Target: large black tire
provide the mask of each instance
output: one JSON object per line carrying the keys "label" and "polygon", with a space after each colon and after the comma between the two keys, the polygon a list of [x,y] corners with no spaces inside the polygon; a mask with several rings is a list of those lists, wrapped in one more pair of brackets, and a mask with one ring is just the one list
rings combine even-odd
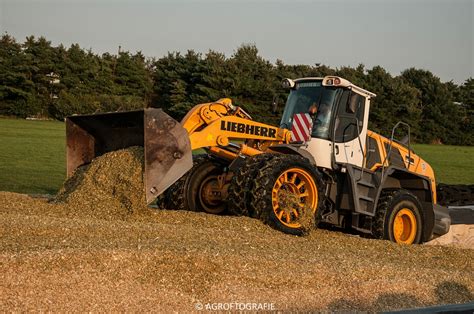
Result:
{"label": "large black tire", "polygon": [[[250,192],[250,208],[257,217],[272,227],[285,233],[296,235],[304,235],[311,229],[313,229],[320,213],[320,209],[324,201],[324,182],[321,174],[315,166],[311,165],[309,161],[301,156],[293,155],[278,155],[266,162],[263,166],[259,168],[254,180],[254,185]],[[288,206],[280,202],[283,198],[281,192],[288,194],[295,197],[297,202],[305,203],[302,208],[295,207],[291,204]],[[281,184],[276,182],[288,173],[288,180]],[[304,194],[308,192],[310,196],[305,197],[296,197],[296,193]],[[295,173],[300,173],[296,177],[295,182],[291,183],[290,176],[293,178]],[[305,180],[307,182],[299,188],[295,187]],[[289,192],[292,188],[296,188],[295,192]],[[305,221],[300,220],[301,217],[305,217]],[[291,220],[284,222],[283,218]]]}
{"label": "large black tire", "polygon": [[250,195],[249,191],[253,189],[255,178],[260,168],[264,166],[269,160],[275,157],[275,154],[265,154],[267,153],[249,157],[246,158],[242,166],[235,172],[228,190],[228,212],[233,215],[254,217],[256,216],[254,212],[250,207]]}
{"label": "large black tire", "polygon": [[418,244],[422,242],[423,226],[422,205],[415,195],[406,190],[400,189],[388,189],[382,191],[379,199],[374,223],[372,233],[376,238],[383,239],[402,244]]}
{"label": "large black tire", "polygon": [[157,202],[157,207],[161,209],[180,210],[191,210],[187,205],[185,198],[185,191],[186,183],[190,175],[194,170],[196,168],[203,163],[208,162],[211,158],[206,154],[199,155],[193,155],[193,167],[177,181],[172,185],[163,193],[158,197]]}
{"label": "large black tire", "polygon": [[219,162],[213,159],[208,159],[200,163],[191,169],[184,185],[184,192],[182,196],[184,200],[184,209],[192,211],[201,211],[213,214],[221,214],[225,212],[227,208],[227,204],[226,200],[222,200],[220,195],[216,197],[221,200],[211,202],[204,197],[204,190],[207,182],[211,184],[216,182],[219,175],[223,174],[225,166]]}

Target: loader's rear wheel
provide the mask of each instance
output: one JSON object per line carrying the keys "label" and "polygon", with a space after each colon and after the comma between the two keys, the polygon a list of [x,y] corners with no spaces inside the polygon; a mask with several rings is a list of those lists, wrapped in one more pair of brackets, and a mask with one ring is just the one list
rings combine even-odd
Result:
{"label": "loader's rear wheel", "polygon": [[226,195],[224,195],[225,188],[219,188],[219,176],[224,174],[223,171],[223,166],[214,161],[208,160],[193,168],[188,177],[185,187],[184,195],[186,207],[192,211],[202,211],[214,214],[221,214],[227,209]]}
{"label": "loader's rear wheel", "polygon": [[421,243],[422,235],[422,226],[421,204],[415,195],[405,190],[386,190],[382,191],[377,208],[373,233],[375,237],[392,241],[401,244],[416,244]]}
{"label": "loader's rear wheel", "polygon": [[321,173],[303,157],[292,155],[281,155],[270,160],[259,170],[255,179],[255,183],[251,193],[251,208],[260,219],[274,228],[283,232],[296,235],[302,235],[315,226],[315,222],[324,197],[323,182]]}
{"label": "loader's rear wheel", "polygon": [[249,157],[246,158],[243,164],[236,172],[232,178],[228,193],[228,209],[229,213],[239,216],[243,216],[256,217],[255,213],[250,207],[250,192],[253,188],[256,176],[261,167],[265,165],[269,160],[275,157],[275,154],[265,154],[267,153]]}

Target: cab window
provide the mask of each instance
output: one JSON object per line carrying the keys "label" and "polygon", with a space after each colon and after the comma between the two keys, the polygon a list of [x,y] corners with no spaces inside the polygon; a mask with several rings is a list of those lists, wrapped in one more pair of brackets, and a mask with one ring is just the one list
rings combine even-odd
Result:
{"label": "cab window", "polygon": [[[345,89],[338,104],[337,115],[335,121],[335,142],[341,143],[344,142],[348,142],[356,138],[362,130],[365,106],[365,97]],[[358,122],[360,126],[356,126]]]}

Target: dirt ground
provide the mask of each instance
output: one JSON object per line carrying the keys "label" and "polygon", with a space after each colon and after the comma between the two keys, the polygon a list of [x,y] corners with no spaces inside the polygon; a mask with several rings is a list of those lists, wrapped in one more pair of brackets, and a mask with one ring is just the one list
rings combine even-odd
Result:
{"label": "dirt ground", "polygon": [[[157,210],[144,206],[143,169],[143,152],[141,148],[132,148],[100,156],[72,176],[53,200],[39,199],[20,194],[0,192],[0,311],[139,311],[186,312],[202,309],[241,309],[242,304],[254,303],[275,310],[343,310],[380,311],[440,304],[468,302],[474,300],[474,250],[445,246],[401,246],[385,241],[365,239],[332,231],[314,230],[304,237],[291,236],[272,229],[257,220],[244,217],[219,216],[193,212]],[[239,308],[228,306],[239,302]]]}
{"label": "dirt ground", "polygon": [[71,213],[65,206],[52,204],[20,194],[0,192],[0,310],[102,311],[106,310],[193,311],[197,304],[236,302],[272,303],[276,310],[361,310],[378,311],[441,304],[466,302],[474,300],[474,250],[440,246],[402,246],[384,241],[364,239],[332,231],[317,230],[304,237],[290,236],[269,228],[257,220],[243,217],[230,217],[180,211],[145,210],[138,215],[99,218],[90,216],[88,211]]}

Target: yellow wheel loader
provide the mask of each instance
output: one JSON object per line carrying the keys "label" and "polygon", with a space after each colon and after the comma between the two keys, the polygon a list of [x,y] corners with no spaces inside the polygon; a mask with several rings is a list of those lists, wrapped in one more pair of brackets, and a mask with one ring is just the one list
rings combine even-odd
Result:
{"label": "yellow wheel loader", "polygon": [[[230,99],[221,99],[215,102],[196,105],[179,123],[160,109],[150,108],[138,111],[72,116],[66,119],[67,145],[67,172],[70,176],[77,167],[90,162],[94,157],[110,151],[137,145],[145,147],[145,187],[146,199],[149,204],[157,199],[160,207],[206,212],[216,214],[226,213],[249,216],[260,219],[274,228],[290,234],[300,235],[306,232],[302,217],[311,217],[314,224],[329,225],[355,230],[369,236],[406,244],[421,243],[448,232],[450,225],[448,209],[437,204],[435,179],[433,169],[410,149],[409,126],[400,121],[394,128],[390,139],[368,130],[369,109],[371,101],[376,95],[336,76],[327,76],[322,78],[285,79],[281,85],[290,90],[279,128],[254,121],[242,108],[233,106]],[[394,140],[395,129],[407,127],[408,142]],[[193,155],[193,151],[203,149],[207,154]]]}

